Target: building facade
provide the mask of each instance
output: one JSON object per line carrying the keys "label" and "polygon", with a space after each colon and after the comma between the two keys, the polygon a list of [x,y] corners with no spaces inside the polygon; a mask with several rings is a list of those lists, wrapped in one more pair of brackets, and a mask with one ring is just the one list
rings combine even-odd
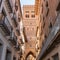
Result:
{"label": "building facade", "polygon": [[[14,1],[13,0],[0,0],[0,60],[20,60],[20,58],[23,51],[22,51],[22,41],[23,41],[23,43],[25,42],[23,41],[24,39],[23,40],[21,35],[23,34],[23,31],[22,30],[23,30],[21,21],[22,21],[22,12],[21,12],[21,5],[20,5],[20,0],[14,0]],[[22,31],[22,34],[21,34],[21,31]],[[21,23],[21,24],[20,23]],[[21,26],[20,26],[21,25]],[[21,27],[21,28],[20,27]],[[20,31],[21,30],[21,31]]]}
{"label": "building facade", "polygon": [[[35,9],[33,8],[36,6],[32,5],[24,5],[23,8],[23,23],[25,35],[26,36],[25,43],[25,51],[24,55],[23,55],[25,60],[26,60],[30,59],[31,60],[31,59],[34,60],[36,59],[36,55],[37,47],[37,36],[38,24],[39,26],[38,22],[38,20],[39,22],[38,17],[35,13]],[[34,58],[31,58],[32,57]]]}
{"label": "building facade", "polygon": [[42,45],[44,38],[44,34],[41,33],[43,33],[42,28],[43,23],[41,22],[43,22],[41,17],[42,13],[41,14],[42,9],[41,5],[43,4],[41,4],[42,0],[35,0],[35,14],[38,15],[39,24],[37,32],[37,40],[40,40],[37,42],[39,42],[38,46],[39,48],[38,55],[41,50],[42,46]]}
{"label": "building facade", "polygon": [[[37,3],[35,5],[39,7],[41,8],[38,8],[38,11],[40,11],[39,15],[40,14],[41,30],[40,38],[41,36],[40,40],[42,40],[41,49],[39,56],[38,55],[37,60],[60,60],[60,51],[59,53],[60,47],[60,41],[59,43],[60,39],[60,17],[59,19],[60,15],[60,12],[59,14],[60,8],[60,0],[55,0],[57,1],[53,0],[39,0],[41,1],[37,0],[39,1],[36,0],[36,2],[41,2],[37,5]],[[43,34],[43,38],[42,36]],[[37,12],[37,11],[36,10],[36,12]],[[58,42],[57,43],[57,41],[58,41]]]}

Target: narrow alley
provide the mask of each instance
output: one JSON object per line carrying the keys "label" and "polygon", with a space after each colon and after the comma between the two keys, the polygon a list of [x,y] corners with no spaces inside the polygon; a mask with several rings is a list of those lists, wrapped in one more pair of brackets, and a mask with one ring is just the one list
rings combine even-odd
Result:
{"label": "narrow alley", "polygon": [[0,60],[60,60],[60,0],[0,0]]}

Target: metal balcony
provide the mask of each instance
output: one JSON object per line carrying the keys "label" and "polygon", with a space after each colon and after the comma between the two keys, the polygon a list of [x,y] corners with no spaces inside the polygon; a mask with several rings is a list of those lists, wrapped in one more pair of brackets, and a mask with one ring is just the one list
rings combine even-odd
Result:
{"label": "metal balcony", "polygon": [[5,0],[5,5],[7,9],[7,10],[10,14],[12,11],[12,1],[10,0]]}
{"label": "metal balcony", "polygon": [[8,36],[9,36],[11,31],[11,27],[12,28],[6,16],[5,18],[2,19],[4,20],[0,20],[0,27],[7,37]]}
{"label": "metal balcony", "polygon": [[53,27],[52,28],[52,29],[48,37],[43,46],[40,54],[37,59],[38,60],[40,59],[49,47],[50,47],[54,40],[54,38],[60,29],[60,15],[59,13],[56,19],[56,21]]}
{"label": "metal balcony", "polygon": [[17,18],[15,14],[16,13],[12,13],[10,14],[13,24],[14,22],[14,26],[17,27],[18,23],[17,22]]}
{"label": "metal balcony", "polygon": [[12,31],[10,35],[9,41],[11,41],[13,45],[16,45],[17,43],[17,37],[13,31]]}

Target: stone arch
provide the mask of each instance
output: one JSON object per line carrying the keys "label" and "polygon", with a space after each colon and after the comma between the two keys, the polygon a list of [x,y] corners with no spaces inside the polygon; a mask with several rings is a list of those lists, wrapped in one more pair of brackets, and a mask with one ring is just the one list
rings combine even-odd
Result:
{"label": "stone arch", "polygon": [[27,55],[26,54],[25,60],[27,60],[28,56],[31,55],[35,58],[35,57],[34,53],[30,51]]}

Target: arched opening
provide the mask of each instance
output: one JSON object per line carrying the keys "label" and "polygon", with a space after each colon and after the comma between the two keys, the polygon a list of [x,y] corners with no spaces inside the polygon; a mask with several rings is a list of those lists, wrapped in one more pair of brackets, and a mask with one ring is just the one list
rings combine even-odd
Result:
{"label": "arched opening", "polygon": [[26,60],[35,60],[35,56],[33,52],[30,51],[27,55],[25,59]]}

